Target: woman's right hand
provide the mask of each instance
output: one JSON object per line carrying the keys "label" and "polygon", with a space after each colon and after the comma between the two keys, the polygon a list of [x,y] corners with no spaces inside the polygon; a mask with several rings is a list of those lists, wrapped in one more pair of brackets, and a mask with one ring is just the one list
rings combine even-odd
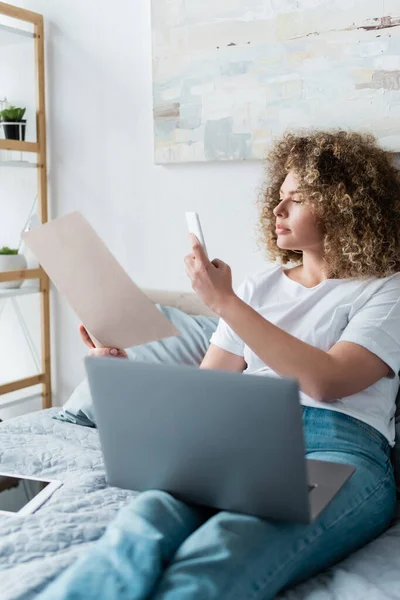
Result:
{"label": "woman's right hand", "polygon": [[82,339],[85,344],[89,347],[89,356],[106,356],[119,358],[123,358],[127,359],[128,357],[127,353],[122,349],[108,348],[96,348],[86,329],[82,323],[79,327],[79,331]]}

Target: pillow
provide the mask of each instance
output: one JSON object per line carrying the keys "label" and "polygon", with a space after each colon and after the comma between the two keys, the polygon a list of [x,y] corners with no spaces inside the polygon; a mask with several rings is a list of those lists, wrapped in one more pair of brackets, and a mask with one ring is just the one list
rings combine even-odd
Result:
{"label": "pillow", "polygon": [[[156,304],[155,306],[181,331],[181,335],[166,338],[126,349],[129,360],[145,362],[172,364],[199,365],[205,355],[210,343],[210,337],[217,327],[219,318],[199,315],[198,316],[190,315],[177,308]],[[53,416],[53,418],[85,426],[96,427],[94,414],[88,381],[86,376],[73,392],[63,407],[61,412]]]}

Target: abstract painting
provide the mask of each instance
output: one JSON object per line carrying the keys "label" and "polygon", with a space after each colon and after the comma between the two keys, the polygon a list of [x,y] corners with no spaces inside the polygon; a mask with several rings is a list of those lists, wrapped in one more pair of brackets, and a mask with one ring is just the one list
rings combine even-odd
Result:
{"label": "abstract painting", "polygon": [[152,0],[154,133],[155,139],[155,160],[157,164],[202,161],[254,160],[263,158],[268,144],[286,131],[301,128],[341,128],[374,132],[384,149],[400,151],[400,0]]}

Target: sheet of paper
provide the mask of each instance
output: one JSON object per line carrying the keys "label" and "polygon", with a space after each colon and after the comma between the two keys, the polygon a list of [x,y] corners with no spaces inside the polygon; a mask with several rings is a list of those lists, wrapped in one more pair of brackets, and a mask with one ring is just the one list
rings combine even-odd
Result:
{"label": "sheet of paper", "polygon": [[180,335],[180,331],[162,314],[148,297],[132,280],[82,214],[78,210],[20,234],[22,239],[31,250],[56,287],[61,292],[85,327],[100,345],[122,349],[176,335]]}

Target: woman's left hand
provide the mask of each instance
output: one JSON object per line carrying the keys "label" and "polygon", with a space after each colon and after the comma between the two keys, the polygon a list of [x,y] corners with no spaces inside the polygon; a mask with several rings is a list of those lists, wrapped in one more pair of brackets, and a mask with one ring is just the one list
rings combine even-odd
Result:
{"label": "woman's left hand", "polygon": [[192,252],[185,257],[184,261],[186,268],[186,273],[190,277],[193,289],[206,305],[217,314],[222,310],[223,305],[235,295],[232,285],[232,280],[231,267],[219,259],[209,260],[202,245],[194,234],[189,234],[190,239],[192,246]]}

